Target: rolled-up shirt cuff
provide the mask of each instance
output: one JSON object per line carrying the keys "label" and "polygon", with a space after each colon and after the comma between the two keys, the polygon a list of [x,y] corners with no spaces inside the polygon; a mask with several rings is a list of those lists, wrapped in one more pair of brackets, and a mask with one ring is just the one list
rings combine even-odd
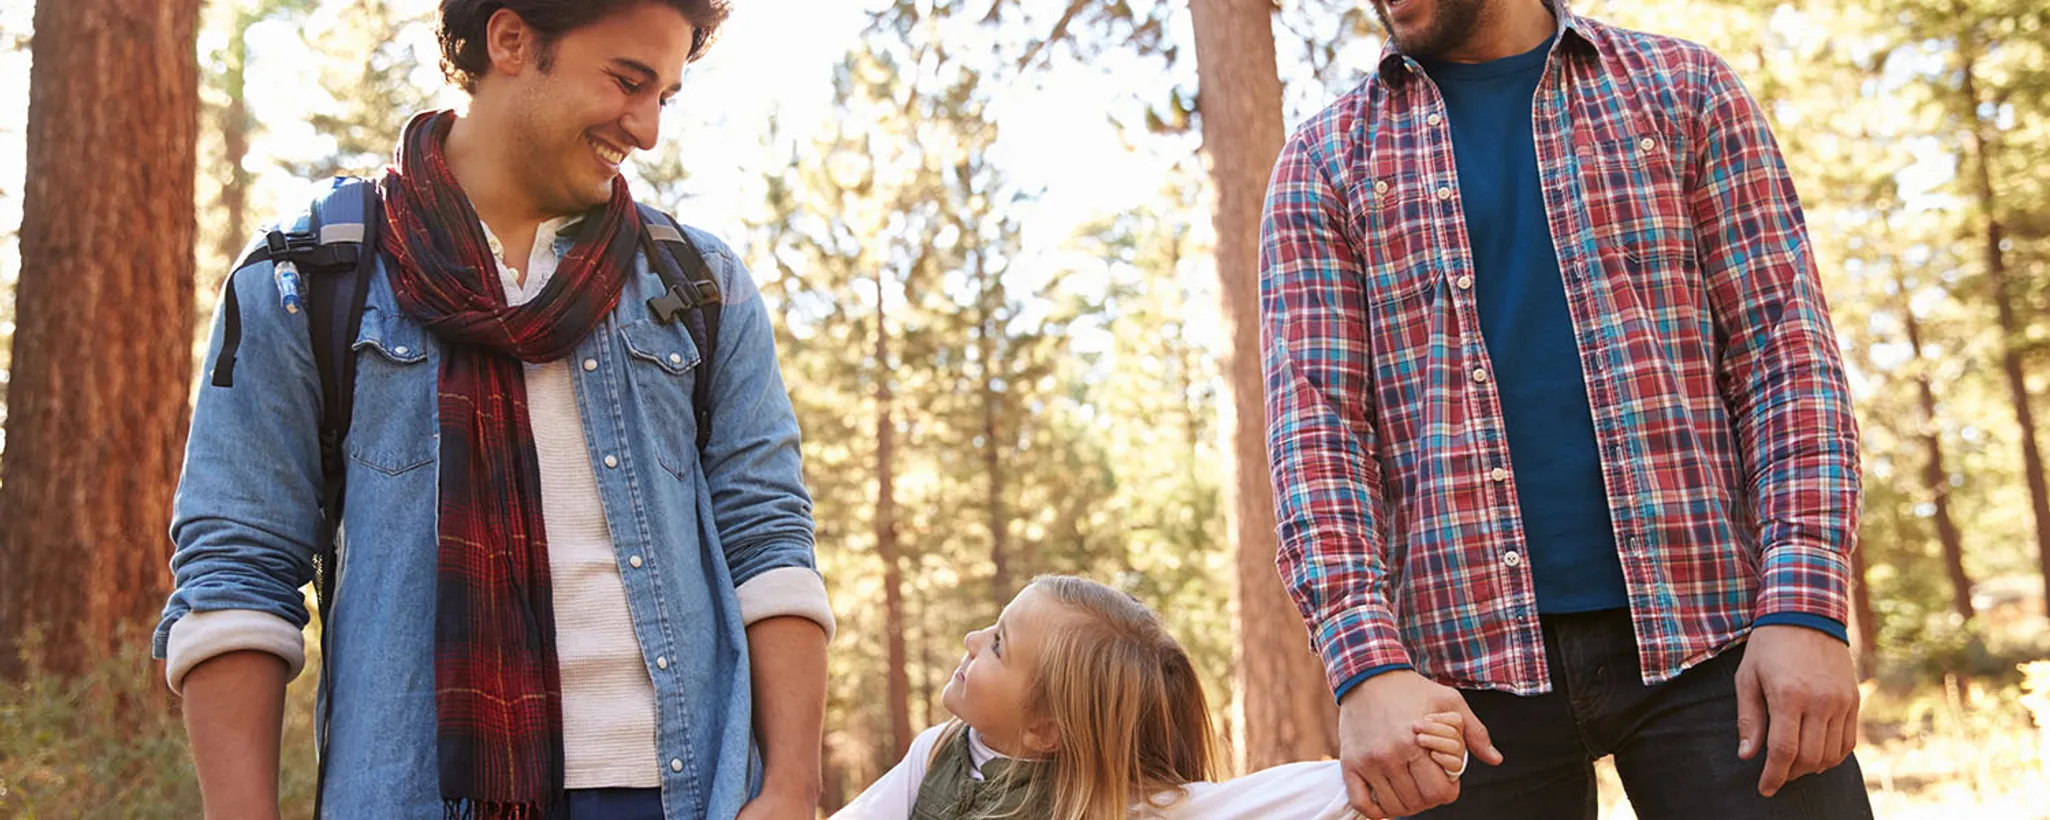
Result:
{"label": "rolled-up shirt cuff", "polygon": [[178,619],[169,632],[166,654],[166,678],[171,691],[182,695],[183,679],[194,667],[217,656],[237,651],[262,651],[283,659],[288,665],[288,681],[297,677],[304,668],[306,659],[303,632],[284,618],[274,614],[252,610],[215,610],[190,613]]}
{"label": "rolled-up shirt cuff", "polygon": [[820,625],[830,642],[835,633],[836,625],[822,577],[809,567],[794,566],[766,570],[739,586],[737,591],[743,622],[748,625],[773,617],[786,616],[803,617]]}

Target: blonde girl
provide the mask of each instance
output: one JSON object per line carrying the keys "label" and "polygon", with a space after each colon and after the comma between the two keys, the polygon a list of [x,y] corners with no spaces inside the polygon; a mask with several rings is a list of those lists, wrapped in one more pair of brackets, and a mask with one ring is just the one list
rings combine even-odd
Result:
{"label": "blonde girl", "polygon": [[[942,694],[942,703],[957,719],[919,734],[904,759],[841,811],[833,820],[1097,820],[1130,816],[1175,820],[1240,817],[1340,819],[1352,816],[1337,761],[1288,764],[1219,783],[1220,761],[1204,692],[1186,653],[1151,610],[1123,593],[1094,581],[1068,576],[1041,576],[1016,595],[993,626],[967,634],[965,656]],[[1464,753],[1456,727],[1447,732],[1434,717],[1417,725],[1418,739],[1448,771],[1464,768]]]}

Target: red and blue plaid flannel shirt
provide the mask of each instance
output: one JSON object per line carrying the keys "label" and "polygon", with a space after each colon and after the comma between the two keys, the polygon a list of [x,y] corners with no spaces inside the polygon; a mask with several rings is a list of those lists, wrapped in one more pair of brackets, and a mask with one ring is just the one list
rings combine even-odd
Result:
{"label": "red and blue plaid flannel shirt", "polygon": [[[1856,432],[1847,385],[1796,193],[1763,113],[1725,63],[1701,46],[1579,19],[1558,3],[1559,36],[1532,104],[1539,174],[1588,392],[1646,683],[1657,684],[1733,645],[1761,615],[1796,612],[1846,621],[1848,574],[1861,495]],[[1531,694],[1551,689],[1499,400],[1477,317],[1469,252],[1443,99],[1417,65],[1390,46],[1372,77],[1301,127],[1284,147],[1268,195],[1260,257],[1270,440],[1280,542],[1278,568],[1305,617],[1334,689],[1365,669],[1404,663],[1445,684]]]}

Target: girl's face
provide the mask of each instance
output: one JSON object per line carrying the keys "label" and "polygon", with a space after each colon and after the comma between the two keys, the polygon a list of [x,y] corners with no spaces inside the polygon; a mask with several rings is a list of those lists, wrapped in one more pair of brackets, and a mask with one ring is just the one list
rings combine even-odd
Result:
{"label": "girl's face", "polygon": [[1061,628],[1075,614],[1038,588],[1028,586],[1007,606],[994,626],[968,633],[965,638],[966,655],[942,694],[942,703],[950,712],[977,730],[985,743],[997,752],[1014,757],[1039,757],[1052,753],[1057,742],[1050,721],[1026,713],[1031,684],[1049,631]]}

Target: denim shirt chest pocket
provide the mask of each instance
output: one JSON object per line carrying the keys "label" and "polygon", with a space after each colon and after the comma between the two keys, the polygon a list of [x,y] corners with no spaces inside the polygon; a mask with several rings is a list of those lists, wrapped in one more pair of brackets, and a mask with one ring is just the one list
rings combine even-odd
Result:
{"label": "denim shirt chest pocket", "polygon": [[353,418],[345,449],[353,462],[394,478],[432,463],[438,455],[438,355],[432,355],[428,336],[419,326],[395,310],[374,303],[366,306],[357,340],[353,346],[357,364]]}
{"label": "denim shirt chest pocket", "polygon": [[658,461],[676,478],[686,478],[696,459],[696,422],[693,416],[693,388],[700,373],[701,355],[682,322],[665,323],[642,318],[619,325],[617,334],[626,354],[627,387],[639,412],[634,436],[652,444]]}

